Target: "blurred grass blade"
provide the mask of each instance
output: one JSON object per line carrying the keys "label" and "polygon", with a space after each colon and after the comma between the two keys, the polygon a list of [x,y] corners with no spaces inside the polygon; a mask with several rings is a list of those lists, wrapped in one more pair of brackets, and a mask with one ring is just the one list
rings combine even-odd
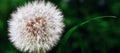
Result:
{"label": "blurred grass blade", "polygon": [[57,51],[57,53],[61,53],[61,52],[60,49],[61,51],[60,47],[63,47],[66,43],[73,32],[77,29],[85,24],[91,22],[89,21],[96,20],[102,18],[111,18],[109,17],[114,18],[116,18],[116,16],[99,16],[101,17],[97,17],[89,19],[73,27],[64,35],[60,42],[60,44],[58,48],[59,48]]}

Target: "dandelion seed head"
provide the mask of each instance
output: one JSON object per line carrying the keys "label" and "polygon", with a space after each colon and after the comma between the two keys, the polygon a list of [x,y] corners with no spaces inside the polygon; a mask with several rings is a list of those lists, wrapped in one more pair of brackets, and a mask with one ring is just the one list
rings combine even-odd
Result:
{"label": "dandelion seed head", "polygon": [[63,30],[64,25],[63,22],[63,16],[60,10],[56,8],[57,7],[53,4],[49,2],[45,3],[47,2],[42,1],[38,2],[39,1],[34,1],[34,2],[26,4],[23,6],[18,8],[16,12],[12,13],[11,16],[12,18],[8,21],[9,23],[9,31],[10,41],[13,42],[13,43],[17,49],[18,49],[24,52],[37,52],[35,51],[39,52],[42,51],[44,53],[49,50],[56,45],[60,38]]}

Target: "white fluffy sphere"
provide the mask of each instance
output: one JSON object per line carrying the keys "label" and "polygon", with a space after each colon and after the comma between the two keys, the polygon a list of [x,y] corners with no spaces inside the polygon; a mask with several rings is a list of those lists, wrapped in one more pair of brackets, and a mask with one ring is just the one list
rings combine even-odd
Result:
{"label": "white fluffy sphere", "polygon": [[17,49],[18,49],[24,52],[42,52],[44,53],[49,50],[56,45],[56,44],[60,38],[63,30],[64,25],[63,22],[63,15],[62,15],[60,10],[55,8],[57,7],[56,6],[49,2],[45,3],[47,2],[42,1],[38,2],[39,1],[33,1],[35,2],[28,3],[23,6],[18,8],[16,12],[12,13],[11,17],[13,17],[8,21],[9,23],[9,31],[10,41],[13,42],[13,43]]}

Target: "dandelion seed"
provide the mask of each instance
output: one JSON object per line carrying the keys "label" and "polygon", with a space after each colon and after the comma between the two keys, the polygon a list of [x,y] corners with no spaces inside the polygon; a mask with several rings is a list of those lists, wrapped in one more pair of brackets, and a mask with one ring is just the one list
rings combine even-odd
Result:
{"label": "dandelion seed", "polygon": [[12,13],[11,17],[12,15],[12,18],[8,21],[9,23],[9,31],[10,41],[13,42],[13,43],[17,49],[18,49],[24,52],[36,52],[40,53],[38,52],[46,53],[46,51],[48,51],[57,44],[57,43],[61,36],[63,29],[64,26],[63,21],[63,15],[62,15],[60,10],[56,8],[57,7],[52,4],[53,3],[48,2],[46,3],[43,1],[34,1],[34,2],[26,4],[25,6],[21,7],[18,8],[16,12]]}

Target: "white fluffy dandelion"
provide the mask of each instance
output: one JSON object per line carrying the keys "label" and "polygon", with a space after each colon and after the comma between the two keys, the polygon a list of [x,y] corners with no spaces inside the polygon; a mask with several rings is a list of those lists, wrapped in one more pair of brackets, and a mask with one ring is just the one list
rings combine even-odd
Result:
{"label": "white fluffy dandelion", "polygon": [[37,2],[39,1],[35,1],[30,3],[29,3],[23,6],[24,7],[19,7],[16,12],[12,13],[11,17],[12,15],[12,18],[8,21],[9,23],[9,32],[10,32],[9,34],[11,42],[13,42],[13,43],[17,49],[18,49],[24,52],[40,52],[44,53],[49,50],[53,47],[55,46],[59,39],[63,30],[64,25],[63,22],[63,15],[62,15],[60,10],[55,8],[57,7],[53,5],[53,4],[49,2],[45,3],[44,1]]}

